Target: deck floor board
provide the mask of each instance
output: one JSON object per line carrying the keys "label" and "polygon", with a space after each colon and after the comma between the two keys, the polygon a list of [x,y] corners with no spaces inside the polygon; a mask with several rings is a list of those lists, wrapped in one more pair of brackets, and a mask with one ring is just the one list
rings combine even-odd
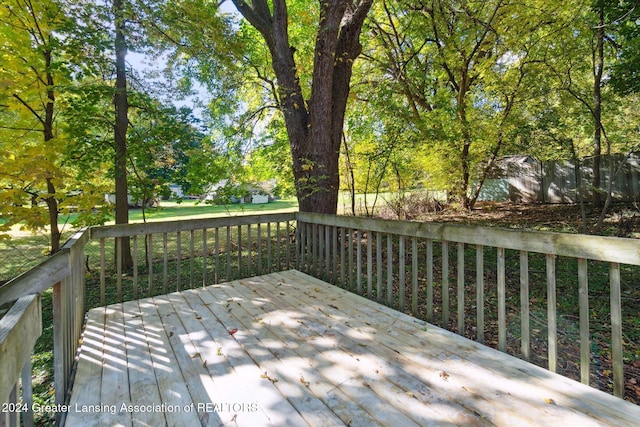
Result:
{"label": "deck floor board", "polygon": [[243,425],[247,426],[420,425],[599,425],[634,426],[640,418],[640,407],[575,382],[330,285],[294,270],[290,270],[91,310],[88,315],[66,424],[72,426]]}

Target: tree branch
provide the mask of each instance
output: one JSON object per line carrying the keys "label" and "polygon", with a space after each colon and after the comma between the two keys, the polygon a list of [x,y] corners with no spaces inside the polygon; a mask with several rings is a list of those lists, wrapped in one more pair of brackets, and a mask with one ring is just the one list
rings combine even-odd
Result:
{"label": "tree branch", "polygon": [[17,94],[13,94],[13,97],[16,99],[24,106],[37,118],[39,122],[44,126],[45,122],[39,114],[25,101]]}

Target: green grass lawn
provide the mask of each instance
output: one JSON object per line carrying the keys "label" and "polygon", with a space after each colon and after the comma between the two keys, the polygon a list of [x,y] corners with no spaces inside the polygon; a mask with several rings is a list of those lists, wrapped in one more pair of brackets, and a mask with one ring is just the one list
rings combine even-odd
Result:
{"label": "green grass lawn", "polygon": [[[259,214],[297,211],[298,207],[297,199],[285,199],[266,204],[254,204],[210,205],[190,200],[179,203],[172,201],[163,201],[160,207],[147,209],[144,213],[144,219],[142,209],[130,209],[130,222],[161,221]],[[7,280],[20,274],[35,266],[45,258],[49,250],[49,238],[46,231],[40,231],[33,233],[21,231],[19,226],[14,226],[11,232],[12,238],[8,240],[0,240],[0,280]],[[63,235],[63,242],[74,233],[71,223],[76,218],[72,215],[61,217],[59,222]]]}

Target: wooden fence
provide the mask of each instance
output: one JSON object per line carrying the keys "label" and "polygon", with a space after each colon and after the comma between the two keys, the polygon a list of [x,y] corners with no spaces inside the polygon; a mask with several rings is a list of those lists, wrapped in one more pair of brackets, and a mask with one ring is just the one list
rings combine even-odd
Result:
{"label": "wooden fence", "polygon": [[[582,159],[581,165],[568,161],[541,161],[525,156],[509,156],[499,161],[494,174],[484,183],[479,200],[510,201],[521,203],[579,203],[579,191],[577,183],[580,183],[585,200],[590,200],[593,192],[592,181],[593,172],[592,159]],[[613,200],[620,201],[635,202],[640,201],[640,155],[634,153],[629,156],[615,155],[610,158],[606,156],[602,156],[600,190],[606,192],[610,179]]]}
{"label": "wooden fence", "polygon": [[[18,403],[22,383],[22,402],[29,406],[31,377],[29,359],[41,322],[38,296],[47,289],[53,288],[54,314],[55,402],[66,403],[84,315],[89,306],[144,297],[294,268],[471,338],[531,361],[543,352],[549,369],[556,372],[563,357],[559,333],[563,336],[569,327],[564,315],[575,308],[578,327],[580,379],[589,385],[594,351],[593,303],[608,300],[608,310],[596,323],[606,323],[607,353],[612,356],[613,393],[622,398],[624,389],[622,285],[640,278],[640,241],[631,239],[520,231],[457,225],[394,221],[304,213],[292,213],[96,227],[78,232],[58,254],[0,288],[0,306],[11,303],[11,309],[0,321],[0,402]],[[99,269],[88,273],[83,262],[87,252],[98,253]],[[126,269],[121,255],[126,238],[131,242],[132,266]],[[4,414],[0,424],[16,423],[15,414]],[[570,294],[576,306],[568,309],[561,304]],[[33,416],[27,410],[23,415],[23,423],[29,426]],[[543,319],[544,328],[532,327],[533,321]],[[545,313],[535,311],[542,305]]]}

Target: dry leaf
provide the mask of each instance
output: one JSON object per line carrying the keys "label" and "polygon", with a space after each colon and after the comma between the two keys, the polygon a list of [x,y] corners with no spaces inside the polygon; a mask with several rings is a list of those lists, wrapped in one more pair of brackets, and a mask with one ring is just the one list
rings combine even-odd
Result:
{"label": "dry leaf", "polygon": [[299,381],[306,387],[308,387],[310,383],[306,381],[302,375],[300,375]]}
{"label": "dry leaf", "polygon": [[234,328],[235,329],[232,329],[228,331],[230,335],[233,335],[238,332],[238,329]]}
{"label": "dry leaf", "polygon": [[545,401],[548,404],[556,405],[555,401],[554,400],[550,398],[546,398]]}
{"label": "dry leaf", "polygon": [[438,375],[443,379],[443,380],[448,381],[449,375],[447,372],[443,371]]}

